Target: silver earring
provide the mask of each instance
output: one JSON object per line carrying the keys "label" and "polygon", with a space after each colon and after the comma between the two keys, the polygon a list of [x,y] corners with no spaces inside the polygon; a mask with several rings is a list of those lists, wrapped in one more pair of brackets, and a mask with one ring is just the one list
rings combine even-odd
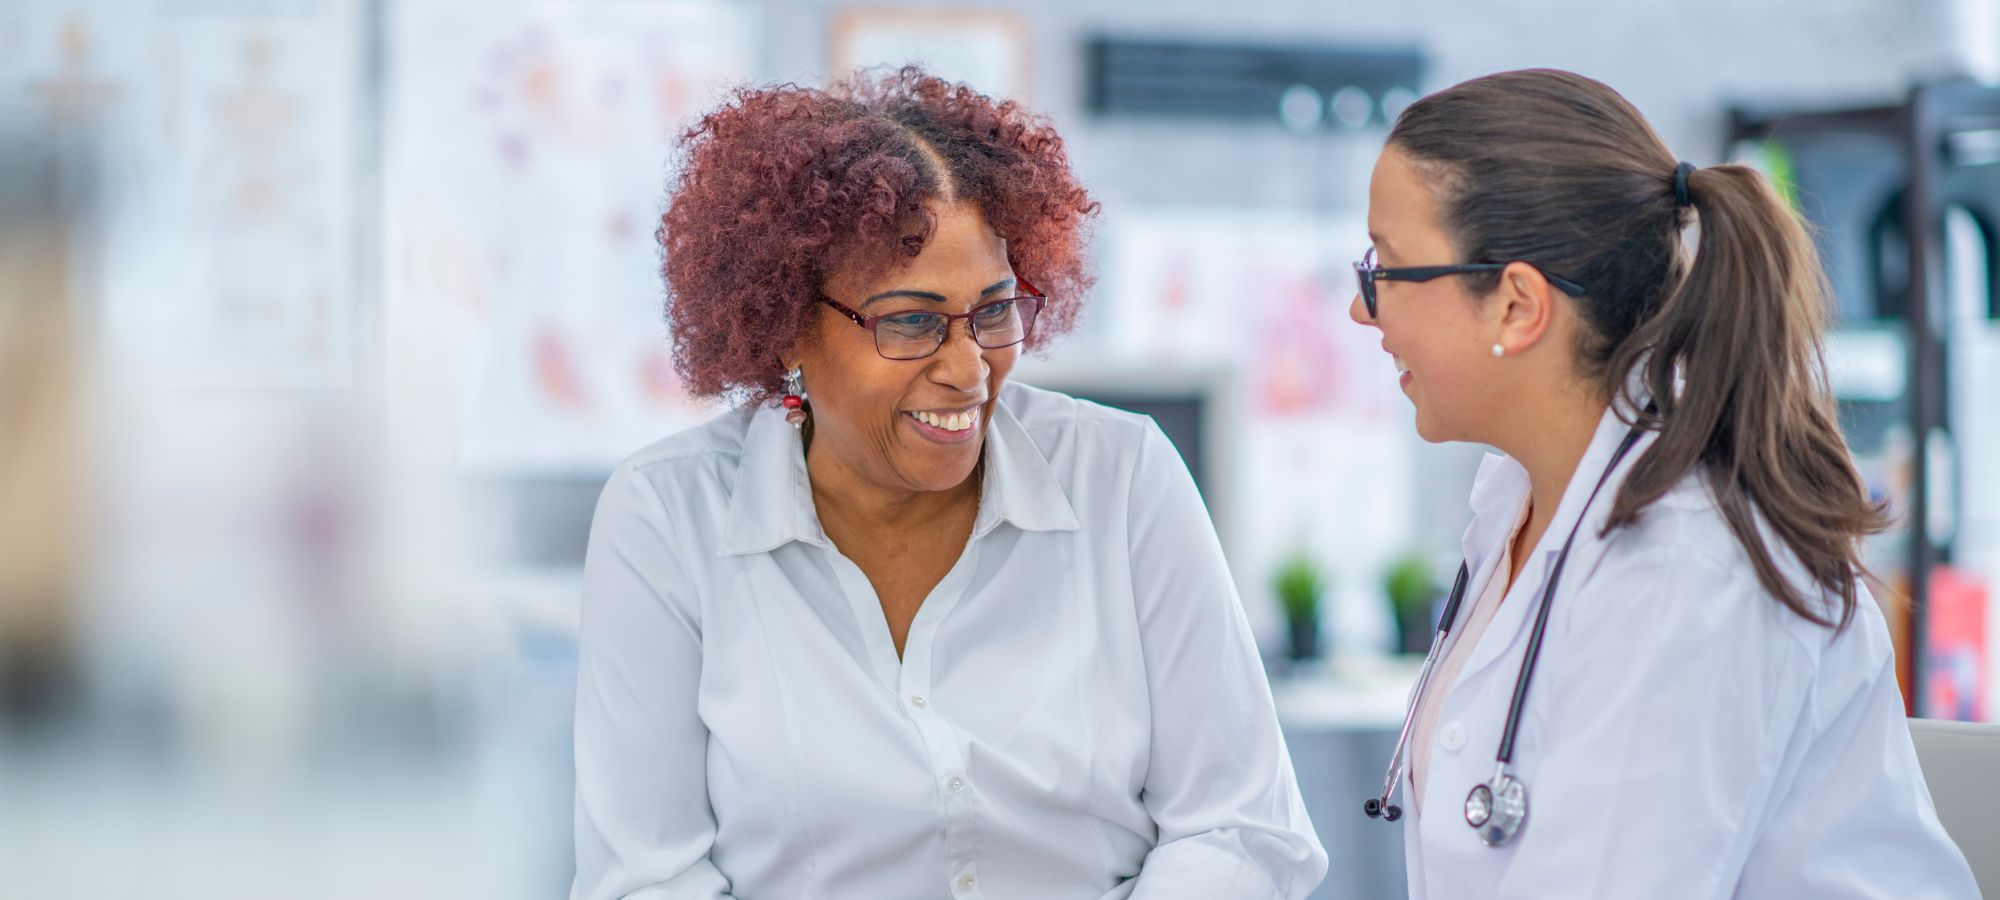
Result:
{"label": "silver earring", "polygon": [[1502,344],[1497,342],[1491,346],[1491,354],[1496,358],[1500,358],[1506,356],[1506,351]]}
{"label": "silver earring", "polygon": [[804,393],[801,370],[795,367],[788,370],[783,377],[783,388],[785,392],[781,400],[782,405],[786,412],[786,420],[796,428],[801,428],[808,416],[804,408]]}

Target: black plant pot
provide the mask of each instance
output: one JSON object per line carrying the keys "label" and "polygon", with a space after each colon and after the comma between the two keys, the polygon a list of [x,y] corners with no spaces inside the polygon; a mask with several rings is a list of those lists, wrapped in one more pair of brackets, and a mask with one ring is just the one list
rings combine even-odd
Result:
{"label": "black plant pot", "polygon": [[1404,653],[1424,654],[1428,651],[1434,632],[1433,625],[1429,613],[1430,604],[1425,604],[1413,609],[1398,608],[1396,616],[1399,636],[1399,650]]}
{"label": "black plant pot", "polygon": [[1289,641],[1288,658],[1295,661],[1314,659],[1320,656],[1320,642],[1317,616],[1288,616],[1287,620]]}

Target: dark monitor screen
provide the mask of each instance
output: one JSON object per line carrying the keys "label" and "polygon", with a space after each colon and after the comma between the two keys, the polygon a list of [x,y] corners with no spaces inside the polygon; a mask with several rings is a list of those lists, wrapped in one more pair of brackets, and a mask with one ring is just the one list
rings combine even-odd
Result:
{"label": "dark monitor screen", "polygon": [[1205,501],[1209,499],[1212,482],[1204,439],[1209,412],[1205,397],[1198,393],[1172,394],[1127,392],[1115,390],[1087,390],[1069,392],[1074,396],[1112,407],[1148,416],[1154,420],[1180,453]]}

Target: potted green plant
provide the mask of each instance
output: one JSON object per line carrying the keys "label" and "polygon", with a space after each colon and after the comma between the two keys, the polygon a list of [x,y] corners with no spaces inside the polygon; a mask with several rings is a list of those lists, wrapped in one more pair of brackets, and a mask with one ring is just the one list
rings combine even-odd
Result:
{"label": "potted green plant", "polygon": [[1312,659],[1320,655],[1319,627],[1320,605],[1326,586],[1326,580],[1319,566],[1302,550],[1286,558],[1277,568],[1274,578],[1274,587],[1285,616],[1289,641],[1287,655],[1293,661]]}
{"label": "potted green plant", "polygon": [[1384,588],[1393,612],[1399,637],[1399,650],[1404,653],[1424,654],[1428,650],[1433,634],[1433,615],[1441,589],[1429,564],[1421,554],[1410,552],[1396,559],[1388,568],[1384,577]]}

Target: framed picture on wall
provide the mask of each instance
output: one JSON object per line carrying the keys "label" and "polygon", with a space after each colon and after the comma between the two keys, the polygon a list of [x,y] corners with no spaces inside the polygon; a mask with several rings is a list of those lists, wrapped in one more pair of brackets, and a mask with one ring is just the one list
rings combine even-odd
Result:
{"label": "framed picture on wall", "polygon": [[828,61],[831,77],[838,79],[859,68],[919,64],[938,77],[967,83],[992,96],[1032,102],[1032,56],[1027,25],[1021,16],[1004,10],[961,10],[860,7],[841,10],[830,25]]}

